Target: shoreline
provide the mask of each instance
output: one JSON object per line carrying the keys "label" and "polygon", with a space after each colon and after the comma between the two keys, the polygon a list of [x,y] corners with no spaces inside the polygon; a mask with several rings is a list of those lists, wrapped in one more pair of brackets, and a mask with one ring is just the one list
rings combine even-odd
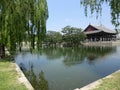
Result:
{"label": "shoreline", "polygon": [[[110,79],[114,77],[114,74],[120,73],[120,70],[118,70],[109,75],[95,81],[87,85],[80,88],[73,89],[76,90],[93,90],[98,88],[103,82],[103,80],[108,79]],[[106,88],[105,90],[107,90]]]}
{"label": "shoreline", "polygon": [[88,42],[82,43],[82,45],[87,46],[120,46],[120,40],[116,40],[118,41],[105,41],[93,42]]}
{"label": "shoreline", "polygon": [[16,71],[17,71],[19,76],[18,80],[19,82],[24,84],[28,90],[34,90],[34,89],[31,84],[25,76],[21,69],[20,68],[16,63],[14,63],[16,67]]}

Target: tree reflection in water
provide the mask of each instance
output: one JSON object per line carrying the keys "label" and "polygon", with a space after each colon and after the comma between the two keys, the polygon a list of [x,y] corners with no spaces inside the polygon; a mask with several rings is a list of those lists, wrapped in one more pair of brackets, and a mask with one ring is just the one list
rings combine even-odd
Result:
{"label": "tree reflection in water", "polygon": [[[69,66],[81,63],[84,59],[85,58],[84,53],[84,51],[82,52],[82,49],[83,48],[78,49],[80,48],[71,48],[73,49],[68,48],[70,49],[65,49],[64,52],[65,52],[64,56],[64,60],[63,61],[65,65]],[[84,54],[81,54],[81,51],[82,53]]]}
{"label": "tree reflection in water", "polygon": [[89,61],[90,60],[91,61],[97,59],[111,54],[115,52],[116,51],[116,47],[106,47],[100,46],[102,47],[85,47],[86,55]]}
{"label": "tree reflection in water", "polygon": [[[99,66],[99,60],[106,60],[106,57],[111,55],[117,51],[116,47],[88,47],[82,46],[78,48],[46,48],[42,50],[41,49],[41,53],[35,52],[34,51],[31,55],[30,53],[25,54],[24,52],[23,56],[22,54],[23,58],[20,58],[19,65],[20,66],[21,66],[26,76],[32,85],[35,89],[36,90],[57,90],[56,88],[62,88],[62,86],[60,84],[64,82],[65,79],[67,83],[65,87],[67,87],[67,86],[71,80],[73,82],[73,79],[71,78],[69,77],[76,77],[77,79],[74,79],[76,83],[78,79],[76,76],[72,75],[73,72],[78,72],[79,68],[80,69],[82,70],[78,73],[81,75],[81,72],[85,71],[85,74],[89,74],[91,79],[93,78],[91,78],[94,74],[97,79],[98,79],[98,76],[102,76],[109,74],[115,68],[110,68],[112,66],[107,66],[111,69],[109,70],[110,69],[103,70],[104,68],[107,64],[104,64],[100,66],[95,67],[90,67],[90,65],[95,64],[97,61]],[[72,70],[70,66],[77,66],[77,64],[80,65],[80,64],[83,66],[72,68]],[[72,76],[68,77],[66,76],[69,74]],[[84,78],[84,74],[80,77],[83,78]],[[69,67],[69,70],[65,67]],[[102,74],[102,75],[98,73],[101,72]],[[45,76],[45,74],[47,79],[46,81]],[[96,72],[98,75],[96,77]],[[94,70],[93,73],[91,70]],[[48,83],[49,81],[49,85],[48,87]],[[89,70],[88,68],[90,68],[90,71]],[[68,73],[65,72],[69,71],[68,72]],[[27,57],[30,56],[29,58]],[[116,65],[115,62],[114,64]],[[42,69],[41,71],[39,70]],[[58,64],[58,68],[57,66]],[[68,82],[67,80],[68,78]],[[85,80],[87,80],[86,78]],[[54,82],[55,80],[55,84]],[[55,85],[56,83],[56,87]],[[59,89],[61,90],[63,89]],[[79,78],[79,75],[78,76]],[[71,86],[72,88],[72,85]]]}
{"label": "tree reflection in water", "polygon": [[62,57],[65,59],[63,61],[65,65],[69,66],[81,63],[85,60],[86,57],[88,61],[91,62],[99,58],[101,58],[107,55],[114,53],[116,51],[116,47],[109,47],[111,46],[107,47],[102,46],[100,47],[96,46],[96,47],[89,46],[85,47],[87,46],[82,46],[78,48],[47,48],[43,50],[43,53],[46,54],[46,55],[48,59],[48,60],[52,60]]}
{"label": "tree reflection in water", "polygon": [[103,46],[99,47],[95,46],[97,47],[87,47],[83,46],[82,48],[75,48],[71,50],[68,51],[65,56],[64,61],[65,65],[71,66],[70,65],[78,64],[85,60],[86,57],[89,62],[90,62],[94,61],[99,58],[101,58],[107,55],[109,55],[116,51],[116,47],[101,47]]}
{"label": "tree reflection in water", "polygon": [[61,55],[62,57],[64,53],[63,50],[65,49],[61,48],[46,48],[41,52],[44,53],[49,60],[54,60],[61,57]]}
{"label": "tree reflection in water", "polygon": [[38,77],[36,76],[33,70],[33,65],[31,65],[31,69],[30,67],[29,71],[24,71],[24,72],[31,84],[34,88],[36,90],[48,90],[49,86],[48,88],[48,82],[45,78],[44,76],[44,72],[42,71],[40,72]]}

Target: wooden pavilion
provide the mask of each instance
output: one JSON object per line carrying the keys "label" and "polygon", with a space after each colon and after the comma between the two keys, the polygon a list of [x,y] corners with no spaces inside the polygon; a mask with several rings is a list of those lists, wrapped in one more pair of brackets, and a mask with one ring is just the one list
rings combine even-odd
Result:
{"label": "wooden pavilion", "polygon": [[87,41],[111,41],[116,39],[116,33],[117,35],[116,31],[111,30],[101,25],[101,26],[88,25],[88,27],[84,30],[84,34],[85,33],[87,37]]}

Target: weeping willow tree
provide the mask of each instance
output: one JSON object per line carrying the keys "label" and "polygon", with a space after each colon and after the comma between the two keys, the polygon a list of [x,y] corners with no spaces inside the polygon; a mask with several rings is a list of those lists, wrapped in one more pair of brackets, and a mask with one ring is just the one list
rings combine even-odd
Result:
{"label": "weeping willow tree", "polygon": [[45,36],[46,30],[46,21],[48,17],[48,9],[46,0],[0,0],[0,58],[3,58],[5,55],[5,48],[7,48],[11,52],[16,50],[16,47],[20,47],[18,48],[21,49],[22,42],[24,41],[28,41],[30,43],[30,47],[33,48],[34,48],[35,38],[35,34],[36,32],[37,40],[37,45],[38,49],[40,47],[43,40]]}
{"label": "weeping willow tree", "polygon": [[112,17],[111,21],[114,26],[115,24],[115,27],[119,27],[120,25],[120,0],[80,0],[81,5],[85,6],[84,7],[86,17],[87,15],[88,10],[90,10],[92,15],[93,13],[97,12],[96,13],[97,18],[100,14],[101,16],[102,8],[104,8],[103,5],[104,3],[108,4],[109,8],[110,6],[111,12],[111,17]]}

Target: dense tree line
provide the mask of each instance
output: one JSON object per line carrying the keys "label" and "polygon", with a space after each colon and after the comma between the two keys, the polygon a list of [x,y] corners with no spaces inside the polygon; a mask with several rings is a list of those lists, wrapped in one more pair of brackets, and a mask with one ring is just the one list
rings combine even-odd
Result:
{"label": "dense tree line", "polygon": [[68,25],[69,26],[67,26],[63,28],[62,29],[61,33],[62,31],[62,35],[60,32],[52,31],[48,31],[46,35],[45,42],[46,45],[49,46],[60,46],[61,44],[67,47],[76,47],[77,46],[78,47],[81,43],[82,42],[85,40],[86,36],[82,31],[82,29],[80,28],[72,27]]}
{"label": "dense tree line", "polygon": [[[30,47],[33,48],[36,40],[38,49],[41,47],[43,41],[46,34],[46,21],[48,17],[48,9],[46,0],[15,0],[9,1],[11,0],[0,0],[0,58],[4,57],[5,55],[5,48],[7,48],[11,52],[16,50],[16,46],[20,48],[18,49],[21,49],[21,42],[26,41],[30,42]],[[111,22],[116,26],[114,27],[119,27],[120,25],[120,1],[118,0],[80,0],[81,6],[82,4],[85,8],[85,12],[86,16],[87,14],[88,9],[90,9],[92,15],[95,11],[96,12],[98,17],[100,13],[101,15],[102,7],[103,9],[102,4],[104,3],[108,4],[111,10],[111,18],[112,16]],[[67,36],[68,34],[64,34],[64,38],[65,42],[67,40]],[[68,35],[75,38],[76,37],[75,34],[70,34]],[[71,39],[70,44],[71,42],[74,43],[76,46],[76,43],[73,42],[77,40],[78,39],[74,39],[74,41]],[[35,31],[36,33],[36,38],[35,35]]]}
{"label": "dense tree line", "polygon": [[81,41],[84,41],[86,37],[87,36],[83,33],[81,28],[71,27],[72,26],[67,26],[62,29],[63,36],[63,40],[66,44],[66,46],[70,46],[68,45],[73,46],[79,46],[81,43]]}
{"label": "dense tree line", "polygon": [[47,31],[45,40],[44,41],[47,46],[53,46],[51,47],[56,46],[57,46],[57,43],[59,46],[62,41],[62,34],[60,32],[54,31]]}

